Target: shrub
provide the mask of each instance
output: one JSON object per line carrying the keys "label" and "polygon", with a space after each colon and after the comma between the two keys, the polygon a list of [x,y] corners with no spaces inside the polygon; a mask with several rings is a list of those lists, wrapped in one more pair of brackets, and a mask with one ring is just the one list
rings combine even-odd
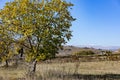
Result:
{"label": "shrub", "polygon": [[94,55],[96,53],[94,51],[90,50],[81,50],[72,54],[77,56],[81,55]]}

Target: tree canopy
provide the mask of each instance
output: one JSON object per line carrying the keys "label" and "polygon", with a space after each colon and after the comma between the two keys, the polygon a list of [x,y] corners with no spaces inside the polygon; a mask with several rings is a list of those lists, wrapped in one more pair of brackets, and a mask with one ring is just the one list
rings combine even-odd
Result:
{"label": "tree canopy", "polygon": [[[69,9],[70,11],[70,7],[74,5],[64,0],[14,0],[14,1],[6,3],[6,4],[2,10],[0,10],[0,18],[2,25],[0,25],[0,36],[2,36],[1,39],[6,40],[4,41],[15,43],[15,42],[19,43],[20,46],[24,46],[25,47],[24,54],[27,61],[37,61],[46,59],[52,57],[56,56],[55,55],[62,46],[64,44],[70,39],[72,35],[71,32],[70,28],[72,24],[70,23],[75,20],[71,15]],[[5,37],[5,35],[10,37],[3,38]],[[4,44],[5,45],[9,46],[10,45]],[[0,44],[0,45],[4,45],[2,44]],[[3,48],[1,47],[0,47],[1,49]],[[7,47],[6,49],[8,50]]]}

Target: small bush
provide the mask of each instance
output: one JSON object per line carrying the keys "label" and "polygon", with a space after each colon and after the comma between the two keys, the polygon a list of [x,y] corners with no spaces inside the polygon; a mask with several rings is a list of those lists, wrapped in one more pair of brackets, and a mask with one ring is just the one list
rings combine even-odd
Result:
{"label": "small bush", "polygon": [[96,53],[94,51],[90,50],[81,50],[75,53],[72,54],[74,55],[78,55],[76,56],[83,55],[94,55]]}

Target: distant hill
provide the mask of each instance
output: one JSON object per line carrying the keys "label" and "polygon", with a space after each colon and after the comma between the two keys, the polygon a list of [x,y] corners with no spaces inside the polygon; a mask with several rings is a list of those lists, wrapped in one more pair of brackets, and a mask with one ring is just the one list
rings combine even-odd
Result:
{"label": "distant hill", "polygon": [[[68,56],[76,52],[80,51],[80,50],[91,50],[97,54],[101,54],[101,51],[105,50],[105,49],[101,49],[101,48],[93,48],[93,47],[82,47],[82,46],[81,47],[77,47],[77,46],[64,46],[63,50],[59,50],[59,53],[58,56]],[[107,49],[106,50],[107,50]]]}
{"label": "distant hill", "polygon": [[93,45],[80,45],[77,47],[86,47],[98,49],[110,50],[115,51],[119,49],[120,49],[120,46],[105,46]]}

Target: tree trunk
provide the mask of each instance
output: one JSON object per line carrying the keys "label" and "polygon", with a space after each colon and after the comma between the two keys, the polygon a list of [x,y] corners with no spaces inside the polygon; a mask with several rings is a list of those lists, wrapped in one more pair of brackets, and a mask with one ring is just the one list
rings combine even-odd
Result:
{"label": "tree trunk", "polygon": [[36,61],[32,61],[29,66],[28,74],[30,74],[30,75],[35,73],[36,69],[36,67],[37,61],[35,60]]}
{"label": "tree trunk", "polygon": [[23,46],[19,51],[20,56],[20,60],[24,59],[23,58],[24,51],[23,50]]}
{"label": "tree trunk", "polygon": [[28,72],[27,76],[29,80],[37,80],[34,78],[36,78],[35,74],[37,61],[32,61],[29,65]]}
{"label": "tree trunk", "polygon": [[37,61],[34,61],[33,63],[33,67],[32,72],[35,72],[36,71],[36,67]]}
{"label": "tree trunk", "polygon": [[5,66],[8,67],[9,67],[8,62],[8,60],[5,61]]}

